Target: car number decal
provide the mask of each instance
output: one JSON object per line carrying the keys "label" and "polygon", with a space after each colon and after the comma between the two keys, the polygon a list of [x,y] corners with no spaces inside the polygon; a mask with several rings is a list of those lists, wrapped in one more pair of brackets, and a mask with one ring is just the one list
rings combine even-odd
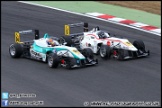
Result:
{"label": "car number decal", "polygon": [[127,46],[131,46],[133,45],[129,42],[124,42]]}
{"label": "car number decal", "polygon": [[80,52],[76,50],[72,50],[72,52],[74,52],[76,54],[80,54]]}

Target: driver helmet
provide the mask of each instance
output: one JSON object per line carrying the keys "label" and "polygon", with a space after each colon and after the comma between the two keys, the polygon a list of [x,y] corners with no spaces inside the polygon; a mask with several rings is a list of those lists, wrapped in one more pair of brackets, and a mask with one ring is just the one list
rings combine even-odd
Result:
{"label": "driver helmet", "polygon": [[100,29],[98,25],[96,28],[96,31],[99,31]]}
{"label": "driver helmet", "polygon": [[56,42],[51,38],[50,38],[48,39],[47,40],[47,44],[52,46],[56,46]]}

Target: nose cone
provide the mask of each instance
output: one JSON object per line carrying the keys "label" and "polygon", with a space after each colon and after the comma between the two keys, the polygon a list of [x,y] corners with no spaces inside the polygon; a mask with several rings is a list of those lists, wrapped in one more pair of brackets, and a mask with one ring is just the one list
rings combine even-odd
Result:
{"label": "nose cone", "polygon": [[125,48],[126,46],[128,50],[133,51],[137,51],[138,49],[131,43],[126,39],[124,39],[122,40],[125,46]]}
{"label": "nose cone", "polygon": [[133,51],[137,51],[138,49],[136,47],[132,46],[128,48],[130,49],[129,50]]}
{"label": "nose cone", "polygon": [[85,58],[76,48],[70,47],[69,49],[72,53],[74,57],[74,58],[81,59],[85,59]]}

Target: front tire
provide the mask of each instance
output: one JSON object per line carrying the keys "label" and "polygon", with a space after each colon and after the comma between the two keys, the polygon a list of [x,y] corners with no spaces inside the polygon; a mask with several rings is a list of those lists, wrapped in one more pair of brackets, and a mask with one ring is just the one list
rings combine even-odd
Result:
{"label": "front tire", "polygon": [[137,49],[142,51],[145,52],[145,45],[143,41],[141,40],[135,40],[133,43],[133,44]]}
{"label": "front tire", "polygon": [[11,44],[9,48],[9,52],[11,57],[16,58],[22,57],[21,56],[23,52],[23,46],[21,44],[15,43],[16,44]]}
{"label": "front tire", "polygon": [[99,52],[101,57],[101,58],[106,59],[110,59],[111,54],[111,50],[109,46],[105,45],[102,45]]}
{"label": "front tire", "polygon": [[57,68],[59,64],[59,59],[57,55],[58,54],[50,53],[48,56],[48,66],[51,68]]}
{"label": "front tire", "polygon": [[89,48],[86,48],[82,50],[82,54],[87,58],[94,59],[93,51]]}
{"label": "front tire", "polygon": [[123,49],[119,49],[118,51],[118,55],[117,59],[122,61],[123,59],[124,61],[124,50]]}

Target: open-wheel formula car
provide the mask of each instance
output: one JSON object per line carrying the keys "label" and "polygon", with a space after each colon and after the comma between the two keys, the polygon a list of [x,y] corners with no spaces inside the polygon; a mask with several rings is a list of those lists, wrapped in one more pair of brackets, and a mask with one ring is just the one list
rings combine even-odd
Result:
{"label": "open-wheel formula car", "polygon": [[[81,51],[83,52],[80,52],[74,47],[65,46],[66,43],[64,43],[60,44],[60,39],[56,37],[50,36],[46,33],[45,34],[43,38],[39,38],[39,30],[25,30],[23,31],[15,32],[15,43],[11,44],[9,47],[9,51],[10,55],[12,58],[16,58],[23,57],[37,60],[45,62],[47,62],[49,67],[54,68],[56,68],[60,65],[69,69],[72,68],[76,67],[80,67],[89,65],[93,65],[98,64],[98,60],[94,58],[92,50],[90,48],[86,48]],[[35,39],[29,41],[25,41],[21,42],[20,39],[20,34],[23,35],[30,34],[33,33],[35,34]]]}
{"label": "open-wheel formula car", "polygon": [[[144,57],[149,56],[150,52],[145,50],[145,45],[143,41],[141,40],[135,40],[132,44],[128,39],[115,37],[116,36],[110,36],[110,33],[107,32],[102,30],[97,26],[92,29],[93,30],[88,31],[88,23],[84,23],[83,22],[79,23],[69,24],[65,25],[65,36],[61,37],[68,43],[67,45],[75,46],[77,48],[81,50],[81,49],[88,48],[92,49],[93,53],[98,54],[100,54],[101,57],[105,59],[107,59],[113,56],[113,58],[115,58],[119,60],[124,60],[134,58]],[[83,29],[84,31],[80,33],[75,33],[71,34],[70,32],[71,28],[80,27],[80,26],[82,27],[83,25]]]}

